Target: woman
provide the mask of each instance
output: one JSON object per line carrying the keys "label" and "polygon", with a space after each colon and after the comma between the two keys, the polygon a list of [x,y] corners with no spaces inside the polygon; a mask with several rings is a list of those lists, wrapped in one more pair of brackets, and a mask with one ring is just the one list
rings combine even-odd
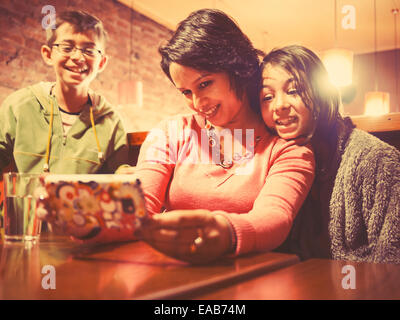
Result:
{"label": "woman", "polygon": [[400,152],[366,132],[356,129],[349,118],[342,118],[339,113],[340,99],[338,92],[329,82],[327,72],[319,58],[310,50],[301,46],[288,46],[283,48],[274,50],[265,56],[261,65],[262,75],[262,87],[260,92],[261,112],[265,123],[282,138],[302,144],[310,141],[314,149],[316,162],[316,177],[309,195],[296,219],[291,233],[282,249],[299,254],[303,258],[318,257],[359,261],[400,263]]}
{"label": "woman", "polygon": [[[158,50],[162,57],[161,68],[180,92],[193,113],[188,115],[180,115],[164,121],[149,133],[141,148],[137,166],[134,171],[141,182],[146,201],[146,208],[152,218],[147,221],[137,230],[136,236],[160,251],[175,258],[195,263],[205,263],[226,254],[242,254],[247,252],[272,250],[282,244],[292,227],[292,223],[312,184],[314,173],[314,157],[310,147],[296,145],[294,141],[286,141],[269,132],[261,117],[258,95],[261,76],[258,57],[259,53],[235,23],[221,11],[206,9],[194,12],[181,22],[170,40]],[[89,241],[114,241],[132,238],[132,229],[102,228]],[[71,231],[71,235],[79,235]],[[88,241],[88,235],[83,238]]]}
{"label": "woman", "polygon": [[167,76],[181,93],[194,114],[173,117],[164,122],[149,134],[142,146],[135,174],[141,179],[146,198],[148,211],[154,216],[149,224],[140,230],[140,238],[167,255],[190,262],[203,263],[229,253],[240,254],[253,251],[270,250],[279,246],[287,236],[297,212],[306,197],[313,180],[314,158],[310,148],[296,145],[294,141],[287,142],[270,133],[260,117],[258,95],[260,77],[258,52],[236,24],[222,11],[205,9],[194,12],[181,22],[170,40],[158,50],[162,56],[161,67]]}

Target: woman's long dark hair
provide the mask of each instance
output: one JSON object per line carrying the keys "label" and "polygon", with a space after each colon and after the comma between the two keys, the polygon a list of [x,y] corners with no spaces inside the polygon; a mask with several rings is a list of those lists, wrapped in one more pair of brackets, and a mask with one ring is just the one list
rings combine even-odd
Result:
{"label": "woman's long dark hair", "polygon": [[315,133],[322,132],[327,132],[335,125],[337,118],[340,118],[339,110],[341,103],[340,94],[337,88],[330,83],[328,74],[322,62],[316,54],[305,47],[297,45],[293,45],[273,50],[265,56],[261,65],[261,72],[267,64],[277,65],[285,69],[294,77],[296,89],[298,90],[299,94],[307,108],[311,110],[314,119],[313,130],[308,135],[307,140],[310,140]]}
{"label": "woman's long dark hair", "polygon": [[160,47],[158,52],[162,55],[161,66],[163,71],[169,78],[172,81],[169,69],[171,63],[175,63],[202,71],[206,71],[214,73],[225,72],[228,74],[232,87],[238,98],[243,99],[245,94],[248,97],[250,105],[258,114],[259,110],[259,104],[258,93],[261,76],[258,57],[262,52],[254,48],[251,42],[238,26],[231,18],[221,11],[212,9],[202,9],[192,13],[184,20],[180,22],[177,29],[167,44]]}

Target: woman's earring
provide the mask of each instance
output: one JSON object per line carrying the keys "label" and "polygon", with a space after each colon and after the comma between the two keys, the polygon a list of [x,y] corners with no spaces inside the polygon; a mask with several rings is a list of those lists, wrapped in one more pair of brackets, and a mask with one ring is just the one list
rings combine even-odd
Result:
{"label": "woman's earring", "polygon": [[318,117],[318,113],[314,108],[313,113],[313,120],[316,121],[317,121]]}

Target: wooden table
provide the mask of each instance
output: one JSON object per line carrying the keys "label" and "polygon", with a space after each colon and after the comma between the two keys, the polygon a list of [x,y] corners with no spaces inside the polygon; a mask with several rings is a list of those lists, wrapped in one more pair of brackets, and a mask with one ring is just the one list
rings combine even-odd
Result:
{"label": "wooden table", "polygon": [[[41,241],[37,245],[19,244],[0,244],[0,299],[176,299],[186,299],[189,295],[200,294],[208,290],[215,289],[228,284],[235,283],[297,263],[297,256],[275,253],[265,253],[248,255],[236,258],[225,258],[206,266],[194,266],[169,258],[154,250],[143,242],[137,242],[106,244],[94,246],[78,244],[69,240],[65,237],[58,237],[50,235],[42,235]],[[56,289],[51,289],[50,271],[46,269],[46,265],[54,266]],[[49,289],[43,289],[43,285]]]}
{"label": "wooden table", "polygon": [[[204,294],[191,296],[195,299],[228,299],[251,300],[281,299],[288,300],[300,299],[305,300],[316,299],[320,300],[373,299],[400,299],[400,266],[391,264],[360,263],[319,259],[311,259],[295,265],[246,281]],[[349,265],[355,268],[351,271],[342,268]],[[356,278],[351,278],[354,273]],[[355,288],[350,288],[353,283]]]}

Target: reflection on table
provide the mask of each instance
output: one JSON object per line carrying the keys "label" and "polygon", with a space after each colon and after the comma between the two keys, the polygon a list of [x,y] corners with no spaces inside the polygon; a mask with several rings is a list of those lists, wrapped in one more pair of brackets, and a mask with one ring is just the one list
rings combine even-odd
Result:
{"label": "reflection on table", "polygon": [[[190,294],[201,294],[206,289],[213,289],[286,267],[299,261],[296,256],[276,253],[262,253],[243,256],[238,258],[226,257],[206,266],[192,266],[186,263],[172,259],[156,251],[143,242],[135,242],[94,245],[80,244],[72,241],[65,237],[49,235],[42,235],[39,243],[35,244],[26,243],[8,244],[2,243],[0,247],[0,299],[171,299],[175,298],[184,299]],[[55,289],[49,288],[48,282],[50,273],[44,266],[53,266],[55,271]]]}
{"label": "reflection on table", "polygon": [[[0,299],[178,299],[237,300],[294,299],[400,299],[400,266],[387,264],[360,263],[319,259],[311,259],[301,263],[296,256],[272,252],[245,255],[240,257],[226,257],[206,266],[195,266],[167,257],[140,241],[133,242],[93,245],[82,244],[72,241],[65,237],[43,234],[39,243],[0,244]],[[55,268],[55,289],[49,288],[47,265]],[[354,278],[350,277],[351,268],[354,272]]]}
{"label": "reflection on table", "polygon": [[304,262],[246,281],[204,294],[192,296],[196,299],[250,299],[254,300],[275,299],[282,299],[286,300],[297,299],[306,300],[310,299],[317,300],[327,299],[331,300],[358,299],[400,299],[400,266],[391,264],[360,263],[322,259],[311,259]]}

